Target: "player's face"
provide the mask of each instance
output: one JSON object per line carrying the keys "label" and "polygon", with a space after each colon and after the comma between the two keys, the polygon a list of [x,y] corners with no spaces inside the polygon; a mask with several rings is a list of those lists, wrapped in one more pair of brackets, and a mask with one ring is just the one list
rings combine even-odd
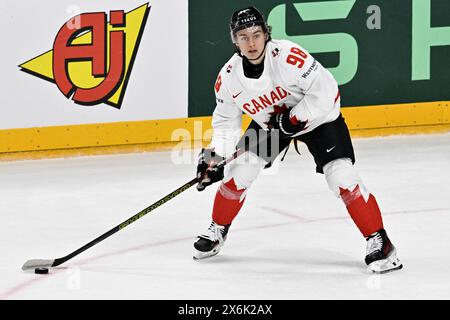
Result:
{"label": "player's face", "polygon": [[257,63],[261,62],[264,56],[261,55],[265,48],[265,44],[267,37],[263,30],[261,26],[255,26],[238,31],[236,34],[235,42],[238,47],[243,55],[253,63],[257,64]]}

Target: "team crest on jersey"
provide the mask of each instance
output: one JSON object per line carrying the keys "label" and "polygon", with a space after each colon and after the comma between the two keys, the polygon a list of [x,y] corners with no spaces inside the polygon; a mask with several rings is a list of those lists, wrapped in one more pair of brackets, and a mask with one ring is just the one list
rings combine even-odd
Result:
{"label": "team crest on jersey", "polygon": [[279,50],[280,49],[276,48],[272,51],[272,56],[275,57],[277,57],[279,54]]}
{"label": "team crest on jersey", "polygon": [[232,67],[232,65],[228,65],[226,72],[229,73],[231,73]]}
{"label": "team crest on jersey", "polygon": [[108,14],[111,21],[107,22],[107,12],[97,12],[83,13],[74,17],[64,24],[56,35],[52,49],[20,65],[21,70],[39,78],[55,83],[63,95],[77,104],[84,105],[94,105],[105,103],[120,110],[128,81],[150,9],[149,3],[147,3],[127,13],[122,10],[113,10]]}

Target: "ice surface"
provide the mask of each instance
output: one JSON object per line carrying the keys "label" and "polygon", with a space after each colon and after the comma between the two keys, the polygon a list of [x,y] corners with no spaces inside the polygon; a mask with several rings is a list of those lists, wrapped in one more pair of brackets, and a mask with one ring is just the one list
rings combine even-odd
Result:
{"label": "ice surface", "polygon": [[354,140],[358,169],[367,186],[376,197],[383,213],[385,226],[404,265],[404,270],[382,275],[367,274],[364,262],[365,241],[349,217],[342,202],[331,194],[322,175],[316,174],[312,158],[303,145],[301,158],[291,148],[284,162],[260,176],[249,192],[243,208],[231,227],[226,244],[219,255],[203,261],[192,260],[192,245],[196,235],[208,228],[216,185],[201,193],[192,188],[116,234],[43,276],[21,270],[22,264],[30,258],[55,259],[70,253],[192,179],[195,172],[195,163],[175,164],[171,152],[148,153],[0,163],[0,298],[5,299],[423,299],[450,299],[450,168],[450,133],[446,134],[403,136]]}

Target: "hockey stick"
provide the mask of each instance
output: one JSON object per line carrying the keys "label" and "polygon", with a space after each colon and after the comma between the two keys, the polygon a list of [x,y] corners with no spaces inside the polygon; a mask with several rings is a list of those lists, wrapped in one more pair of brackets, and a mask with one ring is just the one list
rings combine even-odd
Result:
{"label": "hockey stick", "polygon": [[[22,268],[23,271],[33,270],[37,268],[47,268],[59,266],[93,246],[133,223],[155,209],[187,190],[198,182],[198,178],[195,178],[164,197],[118,225],[95,239],[69,254],[63,257],[51,260],[52,259],[33,259],[26,261]],[[216,167],[221,168],[241,155],[245,152],[245,148],[241,148],[236,151],[228,158],[216,164]],[[270,131],[267,132],[266,139],[270,135]],[[257,141],[255,145],[259,142]]]}

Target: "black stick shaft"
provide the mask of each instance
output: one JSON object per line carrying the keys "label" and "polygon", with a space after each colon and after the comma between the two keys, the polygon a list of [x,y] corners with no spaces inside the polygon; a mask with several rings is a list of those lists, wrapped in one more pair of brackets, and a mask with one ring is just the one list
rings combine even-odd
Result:
{"label": "black stick shaft", "polygon": [[197,183],[198,179],[195,178],[190,181],[151,205],[141,211],[120,224],[98,237],[85,245],[66,256],[61,258],[56,259],[52,265],[54,267],[59,265],[69,260],[93,246],[102,241],[136,221],[155,209],[167,202],[188,189]]}
{"label": "black stick shaft", "polygon": [[[58,266],[78,255],[93,246],[109,237],[115,233],[127,227],[134,222],[135,222],[150,212],[161,206],[165,203],[169,201],[181,193],[185,191],[194,185],[198,182],[198,177],[193,179],[153,204],[149,206],[110,230],[78,249],[64,257],[55,259],[52,264],[52,268]],[[223,167],[241,155],[246,152],[245,147],[237,150],[228,158],[216,164],[216,167],[222,168]],[[271,135],[271,131],[267,131],[265,137],[264,141]],[[255,145],[259,143],[256,141]]]}
{"label": "black stick shaft", "polygon": [[[195,178],[193,179],[166,196],[141,211],[120,224],[78,249],[67,255],[67,256],[55,259],[52,265],[52,267],[58,266],[85,251],[91,247],[102,241],[131,224],[138,220],[147,214],[175,197],[188,189],[197,183],[199,179]],[[220,168],[221,168],[241,155],[247,150],[241,148],[236,151],[228,158],[215,165]],[[271,132],[269,131],[266,136],[267,139]]]}

